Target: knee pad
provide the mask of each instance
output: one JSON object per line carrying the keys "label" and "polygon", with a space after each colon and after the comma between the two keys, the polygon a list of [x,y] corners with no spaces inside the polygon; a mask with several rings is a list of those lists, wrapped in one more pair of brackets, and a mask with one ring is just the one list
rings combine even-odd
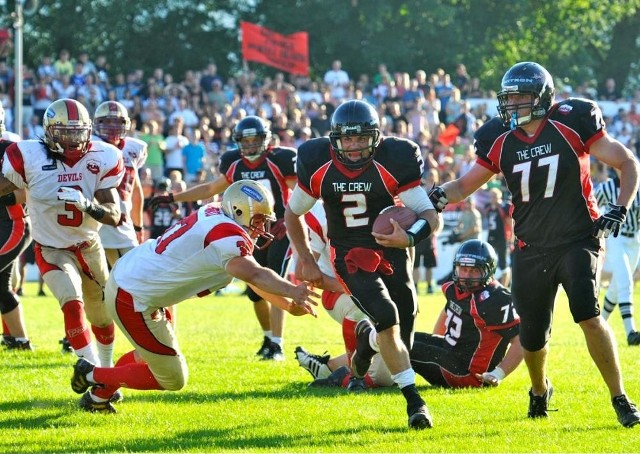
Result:
{"label": "knee pad", "polygon": [[15,309],[19,305],[19,301],[16,297],[16,295],[6,289],[5,291],[0,292],[0,313],[5,314],[10,312]]}

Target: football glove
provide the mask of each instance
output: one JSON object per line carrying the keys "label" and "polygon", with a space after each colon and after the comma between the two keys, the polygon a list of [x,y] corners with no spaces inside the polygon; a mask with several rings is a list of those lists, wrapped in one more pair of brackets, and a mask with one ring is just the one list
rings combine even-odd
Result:
{"label": "football glove", "polygon": [[437,212],[440,213],[442,212],[448,203],[448,200],[446,194],[442,188],[438,186],[434,186],[428,193],[428,196]]}
{"label": "football glove", "polygon": [[66,203],[70,203],[76,206],[80,210],[84,212],[88,210],[92,203],[77,189],[68,187],[61,187],[58,191],[58,200],[64,201]]}
{"label": "football glove", "polygon": [[608,203],[608,211],[597,219],[594,224],[593,235],[597,238],[608,238],[610,234],[617,238],[621,225],[625,222],[627,210],[625,206]]}
{"label": "football glove", "polygon": [[174,197],[172,193],[168,193],[167,195],[161,195],[155,196],[150,199],[148,203],[148,209],[153,210],[155,210],[159,204],[163,204],[174,203]]}

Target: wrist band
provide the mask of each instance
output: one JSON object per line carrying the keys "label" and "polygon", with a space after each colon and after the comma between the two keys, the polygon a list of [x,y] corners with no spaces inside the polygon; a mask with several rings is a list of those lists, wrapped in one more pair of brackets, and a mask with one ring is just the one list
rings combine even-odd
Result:
{"label": "wrist band", "polygon": [[500,382],[501,381],[506,377],[506,375],[503,369],[499,367],[496,367],[493,371],[487,372],[497,378]]}
{"label": "wrist band", "polygon": [[429,237],[432,231],[430,224],[424,219],[418,219],[407,231],[410,237],[412,237],[412,241],[410,240],[412,246],[417,244],[421,241]]}
{"label": "wrist band", "polygon": [[105,209],[102,206],[92,203],[91,202],[87,208],[86,213],[96,220],[99,221],[103,218],[105,213]]}
{"label": "wrist band", "polygon": [[143,227],[141,226],[134,225],[133,227],[135,232],[141,232],[143,229]]}

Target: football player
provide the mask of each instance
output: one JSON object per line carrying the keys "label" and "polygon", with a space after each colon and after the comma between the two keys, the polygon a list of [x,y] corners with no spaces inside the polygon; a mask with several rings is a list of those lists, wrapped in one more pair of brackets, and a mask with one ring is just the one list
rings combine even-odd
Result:
{"label": "football player", "polygon": [[[425,167],[418,145],[408,140],[381,136],[379,117],[375,109],[364,101],[350,100],[338,106],[332,116],[330,136],[309,140],[300,146],[297,159],[298,181],[285,212],[287,229],[301,264],[301,278],[317,285],[321,283],[322,274],[310,249],[302,216],[311,209],[317,199],[323,199],[328,223],[328,235],[333,252],[336,273],[357,306],[371,319],[380,337],[381,355],[406,399],[409,426],[418,429],[432,427],[432,420],[425,403],[415,387],[415,373],[410,365],[409,354],[413,339],[414,321],[417,311],[417,298],[412,277],[412,263],[408,248],[428,237],[440,224],[440,220],[420,182]],[[395,204],[396,198],[420,215],[418,220],[407,232],[394,222],[394,232],[388,235],[372,233],[372,223],[383,208]],[[366,374],[373,354],[361,355],[356,349],[351,365],[355,376],[361,378]],[[366,330],[372,325],[357,325]]]}
{"label": "football player", "polygon": [[[519,62],[504,73],[498,99],[498,115],[476,131],[474,143],[477,160],[467,173],[430,191],[430,197],[437,209],[442,210],[448,202],[459,202],[489,181],[497,173],[502,173],[512,196],[512,212],[516,246],[512,256],[512,289],[515,306],[521,319],[520,338],[531,381],[528,416],[532,418],[546,417],[553,389],[546,373],[555,295],[560,284],[566,293],[573,318],[582,330],[590,353],[606,384],[619,422],[626,428],[640,423],[640,412],[625,393],[616,344],[610,327],[600,315],[598,300],[599,277],[603,239],[612,234],[617,236],[638,188],[639,168],[637,160],[629,149],[607,134],[601,110],[596,103],[589,100],[572,98],[556,103],[553,78],[545,68],[534,62]],[[590,179],[590,162],[594,158],[620,171],[620,193],[604,214],[599,214]]]}
{"label": "football player", "polygon": [[357,392],[368,388],[394,385],[390,373],[379,354],[374,355],[371,365],[365,376],[361,378],[353,376],[349,371],[350,359],[355,351],[356,345],[355,327],[359,321],[366,318],[365,314],[358,308],[337,279],[333,268],[331,256],[331,249],[327,235],[327,222],[326,215],[322,201],[318,200],[309,212],[305,213],[305,221],[308,227],[310,247],[323,274],[322,285],[322,304],[331,318],[340,324],[346,353],[335,358],[328,355],[317,355],[309,353],[301,346],[296,347],[295,353],[298,363],[313,376],[312,386],[342,386],[353,392]]}
{"label": "football player", "polygon": [[121,103],[114,101],[105,101],[97,107],[94,115],[92,143],[103,141],[115,146],[121,150],[126,173],[117,189],[120,199],[121,222],[115,227],[107,225],[102,225],[99,231],[100,239],[106,254],[109,266],[112,267],[116,260],[126,252],[142,242],[143,236],[143,194],[138,172],[146,160],[147,152],[147,143],[132,137],[127,137],[131,124],[127,110]]}
{"label": "football player", "polygon": [[[186,385],[188,374],[186,360],[181,352],[166,308],[195,296],[204,296],[229,284],[234,277],[291,300],[281,307],[295,315],[315,314],[313,297],[319,297],[303,283],[296,286],[269,269],[259,265],[252,255],[255,241],[270,240],[269,225],[274,219],[272,195],[263,185],[251,180],[239,180],[228,187],[224,194],[222,204],[205,205],[170,228],[161,237],[146,242],[130,251],[117,261],[106,285],[106,308],[135,349],[121,357],[114,368],[99,367],[81,358],[75,365],[71,386],[76,393],[84,393],[79,405],[87,411],[112,413],[116,410],[107,398],[120,387],[138,389],[179,390]],[[98,385],[107,395],[87,390]]]}
{"label": "football player", "polygon": [[[32,346],[27,336],[21,304],[19,299],[13,289],[12,276],[16,260],[28,247],[31,242],[31,225],[28,214],[25,208],[26,194],[24,189],[17,189],[0,197],[0,311],[2,315],[3,329],[2,344],[9,349],[31,350]],[[5,127],[5,113],[4,109],[0,103],[0,156],[4,156],[5,150],[13,143],[21,140],[17,134],[7,131]]]}
{"label": "football player", "polygon": [[[292,147],[270,147],[271,132],[262,118],[255,116],[247,116],[238,122],[233,131],[232,137],[238,148],[227,151],[221,157],[219,170],[221,175],[209,183],[198,185],[183,192],[153,197],[149,204],[151,208],[160,203],[205,200],[223,192],[235,181],[248,178],[262,183],[274,195],[276,222],[272,227],[273,241],[265,247],[260,243],[254,252],[257,262],[284,276],[291,253],[283,221],[284,207],[288,202],[291,190],[296,184],[295,162],[296,152]],[[257,354],[266,360],[284,360],[283,349],[284,312],[277,306],[272,306],[266,301],[278,298],[248,286],[247,295],[254,304],[255,313],[264,332],[263,342]]]}
{"label": "football player", "polygon": [[[0,180],[0,195],[5,196],[18,189],[29,189],[26,204],[32,218],[32,235],[35,241],[36,263],[47,285],[59,302],[63,313],[66,336],[77,356],[107,365],[111,364],[114,338],[114,323],[104,309],[103,288],[107,278],[106,259],[98,237],[98,226],[102,224],[117,225],[120,221],[120,211],[116,189],[125,173],[121,152],[111,144],[90,142],[92,122],[87,109],[77,101],[70,99],[60,99],[50,104],[45,112],[43,122],[45,137],[41,140],[27,140],[11,144],[5,151]],[[96,338],[98,350],[97,354],[91,336],[92,330]],[[85,314],[91,326],[90,331],[85,319]]]}

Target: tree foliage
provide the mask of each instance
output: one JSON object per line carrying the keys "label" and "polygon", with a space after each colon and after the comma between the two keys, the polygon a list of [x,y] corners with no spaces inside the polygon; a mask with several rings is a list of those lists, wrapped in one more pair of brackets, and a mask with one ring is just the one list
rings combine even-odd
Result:
{"label": "tree foliage", "polygon": [[[485,87],[496,87],[504,71],[516,61],[535,60],[543,64],[564,83],[573,84],[613,77],[622,87],[640,60],[640,0],[557,0],[551,3],[528,0],[497,2],[490,0],[282,0],[206,0],[195,2],[188,0],[41,0],[37,13],[27,18],[24,30],[25,63],[36,65],[43,54],[57,55],[60,49],[67,48],[74,56],[84,49],[93,55],[106,54],[114,72],[142,68],[147,74],[155,67],[162,67],[179,78],[188,69],[200,69],[214,60],[223,74],[241,69],[239,22],[243,19],[287,34],[303,30],[309,32],[311,73],[320,77],[334,59],[340,59],[352,78],[375,72],[379,63],[384,63],[393,71],[434,70],[441,67],[450,73],[458,62],[465,63],[471,74],[479,76]],[[269,74],[273,69],[252,65],[256,70]]]}

